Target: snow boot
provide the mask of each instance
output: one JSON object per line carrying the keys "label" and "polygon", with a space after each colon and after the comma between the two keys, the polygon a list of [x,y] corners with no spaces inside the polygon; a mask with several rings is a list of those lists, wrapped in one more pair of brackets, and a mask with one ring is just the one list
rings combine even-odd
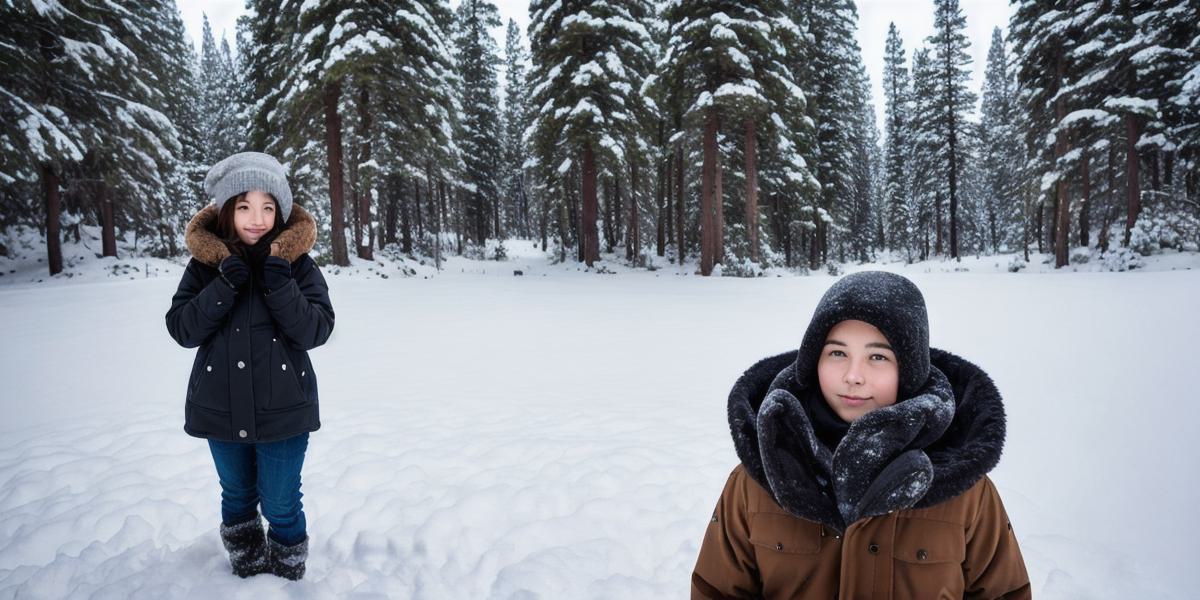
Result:
{"label": "snow boot", "polygon": [[290,546],[279,543],[268,536],[267,542],[268,548],[268,558],[270,565],[270,572],[277,576],[295,581],[303,578],[305,571],[305,564],[308,553],[308,537],[296,544]]}
{"label": "snow boot", "polygon": [[245,578],[268,571],[267,550],[263,528],[257,514],[253,519],[230,525],[222,523],[220,527],[220,534],[225,548],[228,552],[233,573],[241,578]]}

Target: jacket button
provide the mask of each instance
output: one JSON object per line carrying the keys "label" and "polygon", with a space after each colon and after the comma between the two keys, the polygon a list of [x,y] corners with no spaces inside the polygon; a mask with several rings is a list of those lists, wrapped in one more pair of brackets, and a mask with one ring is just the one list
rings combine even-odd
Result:
{"label": "jacket button", "polygon": [[277,338],[273,338],[272,341],[275,342],[277,341]]}
{"label": "jacket button", "polygon": [[879,550],[879,548],[877,544],[869,544],[868,549],[869,553],[873,554],[877,554]]}
{"label": "jacket button", "polygon": [[213,371],[212,370],[211,364],[206,366],[206,371],[209,372]]}
{"label": "jacket button", "polygon": [[217,303],[216,303],[218,306],[223,305],[223,302],[221,301],[217,301]]}
{"label": "jacket button", "polygon": [[778,551],[782,551],[784,547],[782,543],[777,543],[776,546],[776,550]]}
{"label": "jacket button", "polygon": [[245,363],[242,361],[238,361],[237,365],[239,369],[243,369],[245,367]]}
{"label": "jacket button", "polygon": [[284,371],[286,371],[286,364],[284,363],[285,364],[281,364],[281,369]]}
{"label": "jacket button", "polygon": [[928,558],[928,554],[926,550],[922,549],[920,549],[917,553],[917,558],[919,561],[923,561],[927,559]]}
{"label": "jacket button", "polygon": [[302,370],[301,377],[304,377],[306,372]]}
{"label": "jacket button", "polygon": [[248,434],[247,433],[245,430],[239,430],[239,437],[244,438],[246,438]]}

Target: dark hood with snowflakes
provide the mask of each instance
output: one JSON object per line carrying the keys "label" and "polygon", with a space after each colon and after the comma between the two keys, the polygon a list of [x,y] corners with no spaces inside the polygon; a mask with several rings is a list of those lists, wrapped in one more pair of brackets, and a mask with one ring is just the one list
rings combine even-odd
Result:
{"label": "dark hood with snowflakes", "polygon": [[856,520],[907,508],[931,506],[957,496],[972,487],[999,462],[1005,436],[1005,414],[1000,394],[987,374],[977,366],[949,352],[929,348],[930,364],[925,383],[893,405],[869,412],[851,423],[838,445],[832,448],[820,440],[804,402],[824,402],[817,385],[801,385],[796,378],[796,352],[791,352],[760,360],[741,376],[729,394],[728,415],[735,448],[748,473],[790,514],[843,531]]}

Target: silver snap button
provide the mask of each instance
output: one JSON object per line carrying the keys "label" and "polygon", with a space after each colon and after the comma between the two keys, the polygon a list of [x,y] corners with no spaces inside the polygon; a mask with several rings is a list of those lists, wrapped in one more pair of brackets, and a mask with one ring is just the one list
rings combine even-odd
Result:
{"label": "silver snap button", "polygon": [[246,438],[248,434],[247,433],[245,430],[240,430],[239,433],[239,437],[244,438]]}
{"label": "silver snap button", "polygon": [[245,363],[242,361],[238,361],[237,365],[239,369],[241,369],[245,367]]}
{"label": "silver snap button", "polygon": [[301,376],[304,377],[306,373],[305,371],[302,371]]}
{"label": "silver snap button", "polygon": [[275,342],[278,340],[276,338],[272,338],[272,341]]}
{"label": "silver snap button", "polygon": [[224,303],[221,301],[217,301],[217,305],[221,305]]}
{"label": "silver snap button", "polygon": [[286,371],[286,364],[282,364],[281,367],[282,370],[285,371]]}
{"label": "silver snap button", "polygon": [[212,370],[211,364],[206,366],[206,371],[211,372]]}

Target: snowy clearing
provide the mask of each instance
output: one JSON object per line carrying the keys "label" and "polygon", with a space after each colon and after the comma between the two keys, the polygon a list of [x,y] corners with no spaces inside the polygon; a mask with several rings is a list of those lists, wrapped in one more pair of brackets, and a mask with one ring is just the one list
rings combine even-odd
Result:
{"label": "snowy clearing", "polygon": [[[243,581],[231,575],[218,535],[219,487],[206,444],[182,433],[183,394],[193,352],[174,345],[162,322],[180,267],[151,260],[163,277],[109,277],[105,259],[80,260],[77,276],[35,285],[17,279],[34,268],[18,265],[0,288],[4,424],[0,425],[0,598],[685,598],[701,535],[735,457],[725,418],[725,396],[737,376],[758,357],[795,347],[830,276],[703,279],[664,269],[600,275],[553,264],[513,243],[507,263],[451,259],[445,272],[430,280],[419,265],[415,277],[376,278],[366,262],[329,278],[338,324],[329,344],[311,353],[320,380],[323,428],[312,435],[302,488],[312,544],[306,580],[295,584],[266,575]],[[929,306],[932,343],[975,361],[994,377],[1009,409],[1008,444],[994,477],[1017,531],[1038,599],[1185,599],[1200,583],[1189,554],[1200,529],[1190,511],[1200,504],[1200,459],[1193,448],[1200,403],[1185,379],[1196,364],[1189,342],[1200,337],[1200,319],[1192,308],[1200,283],[1194,255],[1180,255],[1176,272],[1008,274],[1002,259],[984,257],[967,274],[893,265],[923,288]]]}

